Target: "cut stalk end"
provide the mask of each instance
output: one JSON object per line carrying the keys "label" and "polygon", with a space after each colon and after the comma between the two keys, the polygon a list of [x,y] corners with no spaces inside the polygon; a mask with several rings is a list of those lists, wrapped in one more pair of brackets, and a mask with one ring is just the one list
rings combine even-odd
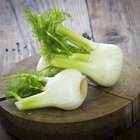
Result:
{"label": "cut stalk end", "polygon": [[83,75],[81,79],[80,88],[80,93],[82,98],[86,97],[87,93],[88,86],[87,85],[87,79],[85,75]]}

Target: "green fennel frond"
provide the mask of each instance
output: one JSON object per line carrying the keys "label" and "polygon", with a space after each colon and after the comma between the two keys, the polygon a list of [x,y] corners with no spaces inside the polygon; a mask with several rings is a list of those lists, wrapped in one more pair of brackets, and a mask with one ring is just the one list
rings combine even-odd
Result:
{"label": "green fennel frond", "polygon": [[68,18],[71,18],[70,14],[67,13],[56,9],[51,9],[43,13],[39,14],[33,13],[27,8],[24,9],[27,16],[27,21],[32,25],[32,29],[33,33],[38,39],[40,43],[42,56],[48,60],[50,60],[52,56],[58,54],[67,55],[65,56],[70,55],[73,53],[89,53],[84,48],[80,48],[72,44],[68,43],[67,38],[66,40],[65,36],[56,34],[56,29],[60,24],[61,26],[62,22]]}
{"label": "green fennel frond", "polygon": [[28,73],[24,73],[22,74],[18,74],[6,77],[5,80],[7,80],[6,94],[7,98],[14,97],[17,99],[17,97],[25,98],[26,97],[37,94],[43,91],[44,85],[45,87],[46,82],[42,80],[43,81],[41,81],[39,76],[32,74]]}

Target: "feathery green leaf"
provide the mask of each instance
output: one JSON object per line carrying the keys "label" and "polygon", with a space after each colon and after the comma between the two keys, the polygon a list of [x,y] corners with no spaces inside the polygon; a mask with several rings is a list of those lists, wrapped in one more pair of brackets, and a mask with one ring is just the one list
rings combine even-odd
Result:
{"label": "feathery green leaf", "polygon": [[27,20],[32,26],[32,30],[34,34],[38,39],[40,43],[42,56],[48,60],[49,62],[53,56],[54,55],[59,54],[66,55],[70,55],[73,53],[87,53],[87,52],[84,48],[80,48],[74,45],[69,43],[65,37],[66,36],[56,34],[55,32],[57,27],[62,24],[62,22],[68,18],[71,18],[70,14],[67,13],[56,9],[51,9],[43,13],[39,14],[33,13],[27,8],[25,8],[25,12],[27,16]]}
{"label": "feathery green leaf", "polygon": [[39,76],[32,74],[28,73],[24,73],[22,74],[18,74],[10,76],[5,78],[5,80],[8,79],[7,83],[6,96],[9,98],[14,96],[14,97],[18,96],[22,98],[24,98],[32,95],[37,94],[43,91],[43,89],[46,83],[45,81],[41,81]]}

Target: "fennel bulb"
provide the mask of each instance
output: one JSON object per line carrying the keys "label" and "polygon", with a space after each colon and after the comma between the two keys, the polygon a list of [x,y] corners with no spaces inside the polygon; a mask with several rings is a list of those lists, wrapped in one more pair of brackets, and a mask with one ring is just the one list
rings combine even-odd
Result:
{"label": "fennel bulb", "polygon": [[47,83],[44,88],[44,91],[35,95],[29,97],[23,98],[18,98],[18,101],[15,102],[16,107],[20,110],[24,110],[40,108],[49,107],[55,107],[60,108],[66,110],[72,110],[77,108],[82,104],[86,97],[87,93],[87,82],[86,77],[81,74],[78,70],[72,69],[67,69],[60,72],[53,77],[46,77],[47,81]]}
{"label": "fennel bulb", "polygon": [[[76,58],[77,59],[66,58],[68,57],[62,56],[57,56],[52,59],[54,60],[47,64],[53,66],[60,68],[74,68],[78,70],[89,77],[92,81],[98,85],[104,86],[105,87],[109,87],[113,85],[118,81],[122,71],[123,63],[123,56],[122,52],[119,47],[115,46],[117,45],[110,44],[96,43],[97,46],[98,44],[97,48],[88,55],[87,56],[88,59],[85,61],[81,61]],[[44,61],[43,57],[41,57],[38,63],[37,71],[38,70],[42,69],[47,66],[45,64],[44,66]],[[56,74],[57,72],[57,68],[56,71],[53,73]],[[82,58],[82,55],[81,56]]]}
{"label": "fennel bulb", "polygon": [[92,81],[99,85],[106,87],[112,86],[113,85],[118,81],[121,74],[123,63],[123,55],[121,49],[117,46],[113,44],[110,44],[96,43],[89,40],[64,27],[62,23],[66,18],[71,16],[67,13],[56,9],[49,10],[45,12],[38,15],[36,14],[32,14],[30,10],[26,9],[25,11],[27,15],[27,19],[30,24],[31,24],[33,28],[33,32],[37,37],[40,43],[42,57],[39,61],[37,68],[37,70],[45,69],[47,66],[48,72],[50,67],[53,67],[54,69],[51,74],[54,75],[57,73],[58,67],[60,71],[61,70],[60,68],[66,69],[67,68],[73,68],[78,70],[89,77]]}

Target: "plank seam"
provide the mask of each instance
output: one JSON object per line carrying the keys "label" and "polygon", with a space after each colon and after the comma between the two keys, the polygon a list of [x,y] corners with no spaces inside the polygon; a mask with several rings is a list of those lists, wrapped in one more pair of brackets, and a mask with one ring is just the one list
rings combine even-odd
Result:
{"label": "plank seam", "polygon": [[87,0],[85,0],[86,5],[87,9],[87,12],[89,20],[90,27],[91,31],[92,37],[91,37],[93,41],[95,41],[93,31],[92,25],[90,17],[89,9]]}
{"label": "plank seam", "polygon": [[101,88],[96,86],[95,84],[95,86],[90,82],[87,84],[98,89],[106,93],[117,97],[120,98],[127,100],[132,102],[133,100],[125,98],[126,97],[122,97],[118,95],[116,95]]}
{"label": "plank seam", "polygon": [[127,98],[116,95],[113,94],[104,90],[103,89],[93,85],[90,83],[88,83],[89,85],[102,91],[108,94],[116,97],[122,99],[129,101],[130,101],[132,109],[131,116],[132,119],[131,120],[132,124],[134,124],[136,120],[134,118],[134,113],[133,100],[127,99]]}

